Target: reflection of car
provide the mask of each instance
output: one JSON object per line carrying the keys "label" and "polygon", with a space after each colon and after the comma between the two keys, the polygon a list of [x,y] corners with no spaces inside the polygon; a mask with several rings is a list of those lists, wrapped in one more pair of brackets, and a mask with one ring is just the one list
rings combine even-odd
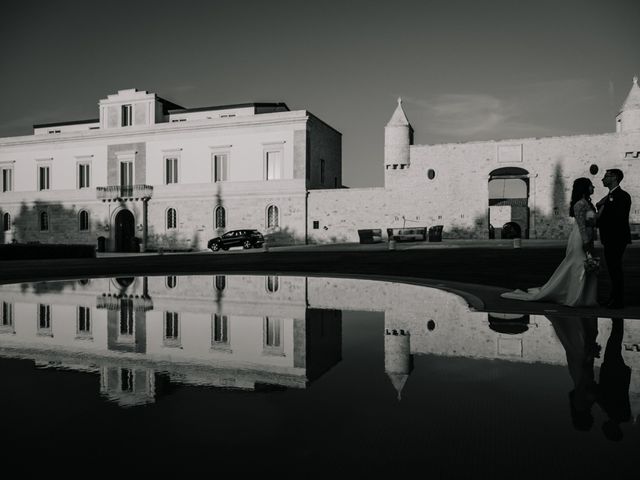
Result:
{"label": "reflection of car", "polygon": [[221,236],[211,239],[208,243],[208,248],[215,252],[221,249],[226,250],[232,247],[241,246],[246,249],[252,248],[260,248],[264,242],[264,237],[258,230],[252,229],[245,229],[243,230],[234,230],[227,232]]}

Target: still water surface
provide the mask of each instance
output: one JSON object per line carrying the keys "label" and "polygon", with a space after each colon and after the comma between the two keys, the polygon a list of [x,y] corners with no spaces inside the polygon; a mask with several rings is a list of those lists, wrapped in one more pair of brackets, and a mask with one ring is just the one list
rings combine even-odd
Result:
{"label": "still water surface", "polygon": [[632,320],[511,315],[471,311],[462,298],[431,288],[375,281],[306,277],[209,275],[99,279],[0,286],[0,366],[3,457],[6,467],[19,466],[21,471],[123,474],[253,472],[270,477],[308,476],[304,472],[345,474],[353,469],[363,472],[416,472],[436,479],[464,476],[532,478],[600,478],[604,475],[634,475],[640,463],[640,351],[640,322]]}

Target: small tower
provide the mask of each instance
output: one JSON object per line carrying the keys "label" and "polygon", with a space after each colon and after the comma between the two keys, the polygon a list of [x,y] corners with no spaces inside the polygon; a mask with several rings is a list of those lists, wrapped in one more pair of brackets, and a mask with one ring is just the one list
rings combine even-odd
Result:
{"label": "small tower", "polygon": [[410,164],[410,147],[413,143],[413,129],[408,120],[402,106],[402,99],[398,97],[398,104],[391,118],[385,127],[385,169],[401,169],[408,168]]}
{"label": "small tower", "polygon": [[616,132],[636,131],[640,130],[640,88],[638,84],[638,77],[634,75],[631,89],[616,118]]}
{"label": "small tower", "polygon": [[387,329],[385,331],[385,339],[384,343],[385,351],[385,370],[397,392],[397,399],[401,400],[401,392],[413,368],[413,363],[410,351],[410,334],[408,330],[400,329]]}

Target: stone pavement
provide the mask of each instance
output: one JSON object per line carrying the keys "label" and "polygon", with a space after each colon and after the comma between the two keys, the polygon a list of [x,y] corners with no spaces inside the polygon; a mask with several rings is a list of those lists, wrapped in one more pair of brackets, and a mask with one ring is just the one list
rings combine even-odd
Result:
{"label": "stone pavement", "polygon": [[[512,241],[445,240],[437,243],[398,243],[392,251],[386,243],[365,245],[351,244],[289,246],[249,250],[231,250],[226,252],[150,253],[135,254],[101,253],[94,259],[60,259],[29,261],[7,261],[0,263],[0,283],[11,283],[53,279],[116,276],[225,273],[230,274],[265,273],[316,276],[342,276],[399,281],[439,288],[459,294],[476,310],[507,313],[558,314],[607,317],[640,318],[640,243],[632,244],[625,255],[626,277],[625,293],[627,306],[624,310],[610,310],[602,308],[571,308],[543,302],[525,302],[500,298],[500,293],[516,288],[526,288],[543,284],[564,257],[564,241],[522,240],[522,248],[515,248]],[[608,294],[609,282],[605,269],[599,273],[600,295],[604,298]]]}

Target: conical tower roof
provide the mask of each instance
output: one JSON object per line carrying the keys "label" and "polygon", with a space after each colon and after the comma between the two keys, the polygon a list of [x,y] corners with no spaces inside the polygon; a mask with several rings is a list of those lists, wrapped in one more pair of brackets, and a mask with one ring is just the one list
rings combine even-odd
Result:
{"label": "conical tower roof", "polygon": [[411,126],[404,111],[402,107],[402,100],[399,96],[398,100],[398,104],[392,116],[387,125],[388,126]]}
{"label": "conical tower roof", "polygon": [[399,402],[401,399],[401,393],[404,386],[409,376],[408,374],[392,373],[387,373],[394,387],[397,392],[397,398]]}
{"label": "conical tower roof", "polygon": [[626,99],[621,108],[621,111],[630,110],[636,110],[640,109],[640,88],[638,84],[638,77],[634,75],[633,80],[633,84],[629,93]]}

